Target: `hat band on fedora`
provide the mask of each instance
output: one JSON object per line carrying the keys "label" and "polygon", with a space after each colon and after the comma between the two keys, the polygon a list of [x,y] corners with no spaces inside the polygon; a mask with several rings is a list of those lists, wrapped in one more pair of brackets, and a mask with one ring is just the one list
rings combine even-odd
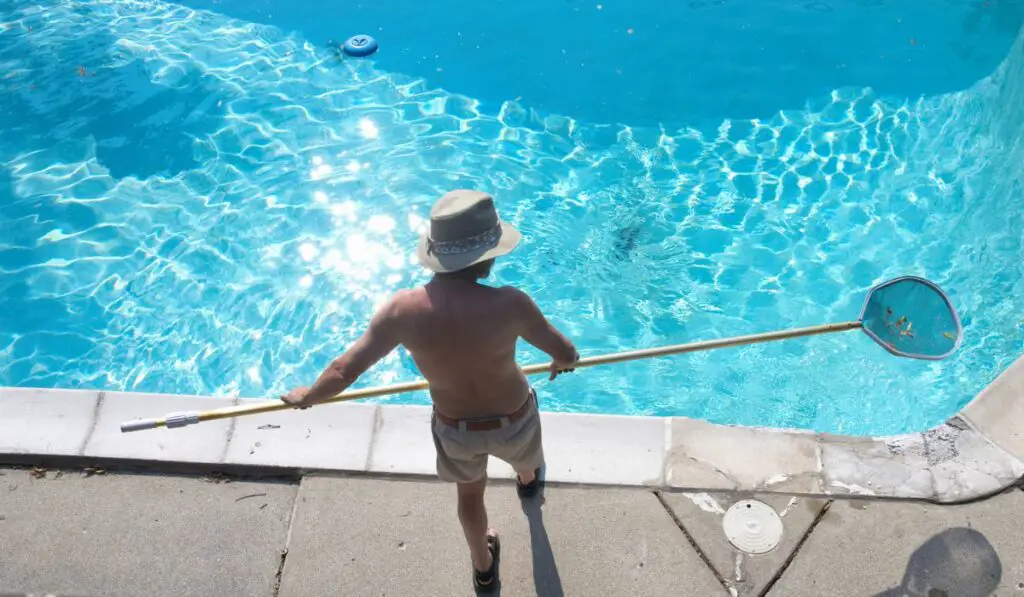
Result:
{"label": "hat band on fedora", "polygon": [[493,246],[501,238],[502,228],[500,222],[492,228],[482,233],[473,236],[447,241],[437,241],[428,238],[428,252],[440,255],[449,255],[463,253],[473,251],[488,246]]}

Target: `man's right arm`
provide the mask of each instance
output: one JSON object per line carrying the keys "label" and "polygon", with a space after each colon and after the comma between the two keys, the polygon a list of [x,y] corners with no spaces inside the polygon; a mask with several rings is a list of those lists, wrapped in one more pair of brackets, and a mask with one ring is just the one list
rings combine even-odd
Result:
{"label": "man's right arm", "polygon": [[571,341],[555,328],[546,318],[532,299],[523,292],[516,290],[516,298],[518,306],[520,336],[529,343],[548,354],[554,362],[553,367],[560,369],[568,369],[580,358],[576,348]]}

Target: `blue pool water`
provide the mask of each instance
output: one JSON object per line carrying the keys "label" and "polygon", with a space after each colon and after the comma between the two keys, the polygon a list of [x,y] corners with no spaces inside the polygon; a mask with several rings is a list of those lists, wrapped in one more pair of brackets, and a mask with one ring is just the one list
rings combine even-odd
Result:
{"label": "blue pool water", "polygon": [[[682,2],[497,2],[445,8],[437,3],[363,2],[325,10],[323,3],[224,0],[83,2],[0,0],[0,385],[91,388],[260,397],[306,382],[360,333],[375,305],[392,292],[426,280],[410,258],[431,202],[448,189],[467,186],[493,192],[504,215],[524,231],[524,245],[497,269],[495,282],[515,284],[528,291],[587,354],[853,319],[870,285],[905,273],[928,277],[947,290],[965,322],[964,348],[941,363],[895,359],[857,332],[586,370],[542,386],[543,408],[562,411],[690,416],[720,422],[856,433],[893,433],[924,428],[953,414],[1016,357],[1024,344],[1024,218],[1020,202],[1024,185],[1024,4],[1005,1],[935,2]],[[379,38],[382,50],[372,60],[341,59],[329,44],[360,31]],[[367,375],[360,386],[412,379],[418,373],[400,350]],[[388,401],[426,403],[425,395],[407,395]],[[541,359],[523,346],[523,363]]]}

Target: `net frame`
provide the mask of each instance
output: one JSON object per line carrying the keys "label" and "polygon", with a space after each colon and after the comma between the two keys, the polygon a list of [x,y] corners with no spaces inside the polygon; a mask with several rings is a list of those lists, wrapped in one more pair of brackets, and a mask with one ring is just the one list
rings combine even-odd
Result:
{"label": "net frame", "polygon": [[901,350],[891,343],[883,339],[868,326],[862,325],[861,330],[887,351],[896,356],[915,359],[936,361],[945,359],[957,351],[962,343],[963,331],[961,319],[947,294],[936,284],[924,278],[916,276],[901,276],[884,282],[873,287],[868,292],[863,304],[858,320],[863,324],[865,317],[871,304],[872,297],[885,288],[904,282],[911,281],[925,286],[934,291],[943,301],[951,316],[955,328],[952,346],[945,352],[941,354],[932,354],[914,353]]}

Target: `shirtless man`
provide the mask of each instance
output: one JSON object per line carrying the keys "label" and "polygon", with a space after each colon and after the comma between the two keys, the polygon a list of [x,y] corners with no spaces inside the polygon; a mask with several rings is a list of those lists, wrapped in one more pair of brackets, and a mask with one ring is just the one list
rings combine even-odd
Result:
{"label": "shirtless man", "polygon": [[520,232],[499,219],[491,197],[478,191],[457,190],[444,195],[431,209],[430,231],[422,237],[418,253],[421,264],[436,274],[424,287],[399,292],[374,315],[366,331],[348,351],[333,361],[310,388],[297,388],[281,399],[302,409],[343,392],[365,371],[401,344],[408,350],[428,382],[433,405],[432,432],[437,455],[437,471],[440,479],[457,483],[458,510],[474,568],[473,582],[478,591],[489,592],[497,586],[499,543],[497,533],[488,527],[484,496],[488,455],[492,455],[509,463],[517,473],[517,491],[524,500],[537,493],[539,469],[544,460],[540,420],[534,392],[515,360],[516,342],[520,337],[552,357],[550,380],[570,370],[579,357],[574,345],[550,324],[527,294],[510,287],[493,288],[477,283],[488,276],[495,258],[509,253],[519,244]]}

